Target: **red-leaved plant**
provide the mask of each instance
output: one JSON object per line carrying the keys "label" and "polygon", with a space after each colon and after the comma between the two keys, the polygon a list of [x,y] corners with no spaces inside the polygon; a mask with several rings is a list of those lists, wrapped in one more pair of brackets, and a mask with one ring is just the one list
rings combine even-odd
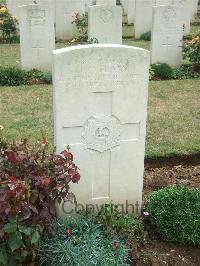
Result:
{"label": "red-leaved plant", "polygon": [[75,202],[75,195],[70,191],[69,182],[77,183],[80,179],[78,168],[73,161],[73,155],[67,150],[63,151],[60,155],[48,154],[46,151],[46,138],[43,138],[42,147],[37,151],[32,151],[29,146],[27,140],[23,140],[20,144],[9,144],[4,141],[0,140],[0,264],[6,265],[11,262],[12,263],[20,262],[29,261],[34,259],[39,242],[41,234],[45,229],[53,233],[52,228],[52,221],[56,215],[56,202],[61,203],[62,200],[68,199]]}

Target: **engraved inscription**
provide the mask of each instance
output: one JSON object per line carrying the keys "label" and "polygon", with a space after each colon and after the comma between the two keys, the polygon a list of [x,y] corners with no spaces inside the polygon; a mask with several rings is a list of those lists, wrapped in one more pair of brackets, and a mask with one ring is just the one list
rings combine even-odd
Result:
{"label": "engraved inscription", "polygon": [[166,22],[170,22],[170,21],[174,20],[175,16],[176,18],[176,13],[173,7],[169,7],[165,10],[164,15],[164,17],[166,21]]}
{"label": "engraved inscription", "polygon": [[108,23],[112,20],[113,16],[113,14],[112,10],[108,9],[101,9],[99,13],[99,17],[103,23],[107,24]]}
{"label": "engraved inscription", "polygon": [[115,147],[120,145],[121,128],[121,124],[117,118],[113,116],[110,116],[100,115],[98,116],[93,116],[88,119],[84,127],[84,131],[82,135],[83,140],[86,145],[88,149],[95,150],[99,152],[103,152],[109,150],[110,150]]}
{"label": "engraved inscription", "polygon": [[40,26],[45,24],[45,10],[41,10],[33,9],[35,10],[30,10],[28,14],[28,21],[31,26]]}

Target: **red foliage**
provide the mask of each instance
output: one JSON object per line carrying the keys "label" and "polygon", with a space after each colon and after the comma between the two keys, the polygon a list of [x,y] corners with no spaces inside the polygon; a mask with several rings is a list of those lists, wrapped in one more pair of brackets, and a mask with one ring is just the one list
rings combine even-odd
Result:
{"label": "red foliage", "polygon": [[[26,140],[25,140],[18,144],[10,145],[6,143],[0,143],[0,224],[4,224],[8,221],[9,217],[19,217],[29,224],[40,224],[43,229],[51,229],[51,223],[56,213],[55,204],[57,200],[58,204],[69,196],[71,201],[72,194],[69,190],[69,182],[77,183],[80,179],[80,175],[78,171],[78,167],[73,163],[73,155],[68,151],[64,151],[59,155],[47,154],[44,149],[39,150],[35,152],[31,151]],[[44,136],[41,144],[46,145],[46,139]]]}

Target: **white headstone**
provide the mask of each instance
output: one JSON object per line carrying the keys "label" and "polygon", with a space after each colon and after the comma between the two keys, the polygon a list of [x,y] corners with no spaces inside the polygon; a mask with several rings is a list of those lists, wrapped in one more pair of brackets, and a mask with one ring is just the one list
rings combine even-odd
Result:
{"label": "white headstone", "polygon": [[135,32],[135,38],[137,38],[137,39],[141,37],[141,34],[151,31],[152,21],[152,7],[156,5],[156,0],[136,0],[135,11],[135,22],[134,26]]}
{"label": "white headstone", "polygon": [[41,5],[46,6],[46,5],[49,6],[55,10],[55,0],[35,0],[37,1],[31,0],[6,0],[9,12],[14,15],[19,16],[19,8],[20,6],[34,4],[35,1],[36,3]]}
{"label": "white headstone", "polygon": [[163,5],[172,5],[173,4],[173,0],[156,0],[156,6]]}
{"label": "white headstone", "polygon": [[127,16],[128,12],[128,0],[121,0],[122,6],[124,11],[124,15],[125,13]]}
{"label": "white headstone", "polygon": [[180,8],[173,6],[157,6],[153,8],[153,26],[152,30],[151,49],[151,63],[166,63],[172,67],[176,67],[180,66],[182,58],[182,43],[183,33],[182,28],[180,25],[180,20],[181,12]]}
{"label": "white headstone", "polygon": [[96,0],[96,5],[105,5],[110,6],[108,5],[115,6],[116,4],[116,0]]}
{"label": "white headstone", "polygon": [[127,18],[128,24],[132,24],[134,23],[135,15],[135,0],[128,0],[128,7]]}
{"label": "white headstone", "polygon": [[85,5],[84,1],[64,0],[58,0],[60,1],[56,1],[56,38],[59,39],[63,40],[67,40],[71,39],[74,35],[76,31],[76,25],[71,23],[75,20],[75,14],[78,13],[81,15],[85,13]]}
{"label": "white headstone", "polygon": [[19,16],[19,6],[26,5],[28,5],[33,4],[33,0],[6,0],[7,6],[10,14],[11,13],[12,15]]}
{"label": "white headstone", "polygon": [[85,0],[85,9],[88,13],[88,10],[89,6],[92,6],[94,2],[93,0]]}
{"label": "white headstone", "polygon": [[[111,200],[115,203],[124,205],[129,204],[138,204],[140,209],[142,198],[145,140],[147,108],[148,82],[149,73],[149,52],[143,49],[128,46],[114,45],[85,45],[81,46],[70,47],[54,51],[54,106],[55,128],[55,141],[57,153],[61,152],[69,144],[76,163],[80,169],[81,177],[79,184],[74,184],[70,187],[75,194],[78,204],[95,204],[100,205]],[[63,210],[60,210],[60,216]]]}
{"label": "white headstone", "polygon": [[89,39],[94,38],[98,39],[98,43],[105,44],[121,44],[122,42],[122,8],[119,6],[91,6],[93,7],[89,7],[88,26],[88,35]]}
{"label": "white headstone", "polygon": [[182,10],[181,19],[181,24],[183,28],[184,26],[184,35],[186,35],[190,33],[190,25],[192,14],[191,15],[192,11],[192,1],[194,0],[174,0],[173,4],[178,7],[178,8]]}
{"label": "white headstone", "polygon": [[43,6],[33,4],[35,5],[31,5],[19,7],[20,11],[20,15],[19,19],[20,25],[20,38],[21,60],[22,68],[28,70],[35,68],[41,70],[51,70],[52,66],[52,52],[55,48],[55,39],[53,15],[53,9],[49,6]]}

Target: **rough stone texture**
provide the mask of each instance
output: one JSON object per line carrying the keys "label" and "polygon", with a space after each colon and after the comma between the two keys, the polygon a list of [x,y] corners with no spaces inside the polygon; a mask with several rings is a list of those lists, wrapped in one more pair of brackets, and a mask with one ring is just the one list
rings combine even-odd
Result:
{"label": "rough stone texture", "polygon": [[31,5],[19,7],[20,11],[19,21],[20,23],[20,40],[21,58],[22,68],[28,70],[35,68],[42,70],[51,70],[52,66],[52,52],[55,48],[55,39],[53,13],[53,9],[49,6],[43,6],[33,4],[35,5]]}
{"label": "rough stone texture", "polygon": [[[87,204],[93,204],[96,210],[96,205],[100,205],[111,200],[115,203],[126,205],[126,201],[130,204],[138,204],[140,209],[142,198],[145,142],[147,107],[148,82],[149,74],[149,52],[143,49],[128,46],[114,45],[86,45],[82,46],[70,47],[54,51],[54,92],[55,142],[57,154],[69,145],[74,156],[75,163],[80,167],[81,178],[80,182],[71,186],[72,191],[75,193],[78,204],[82,204],[81,208]],[[64,205],[68,211],[72,210],[69,202]],[[58,211],[59,215],[63,214],[62,204]],[[132,211],[130,205],[128,211]]]}
{"label": "rough stone texture", "polygon": [[116,0],[96,0],[96,5],[105,5],[110,6],[108,5],[115,6],[116,4]]}
{"label": "rough stone texture", "polygon": [[182,43],[183,33],[182,28],[180,24],[181,16],[181,12],[180,7],[170,6],[159,6],[153,7],[153,25],[152,30],[151,53],[151,63],[166,63],[172,67],[176,67],[180,66],[182,58]]}
{"label": "rough stone texture", "polygon": [[135,11],[135,38],[137,38],[137,39],[141,37],[141,34],[151,31],[152,21],[152,7],[156,5],[156,0],[136,0]]}
{"label": "rough stone texture", "polygon": [[98,39],[98,43],[105,44],[121,44],[122,42],[122,8],[119,6],[91,6],[93,7],[89,7],[88,28],[88,33],[89,39],[94,38]]}
{"label": "rough stone texture", "polygon": [[76,12],[77,13],[81,14],[85,13],[85,3],[84,1],[64,0],[58,0],[60,1],[56,1],[56,38],[59,39],[63,40],[67,40],[71,39],[74,35],[76,31],[76,29],[75,24],[72,24],[72,21],[74,21],[74,16]]}
{"label": "rough stone texture", "polygon": [[134,23],[135,15],[135,0],[128,0],[128,7],[127,18],[128,24],[130,24]]}

